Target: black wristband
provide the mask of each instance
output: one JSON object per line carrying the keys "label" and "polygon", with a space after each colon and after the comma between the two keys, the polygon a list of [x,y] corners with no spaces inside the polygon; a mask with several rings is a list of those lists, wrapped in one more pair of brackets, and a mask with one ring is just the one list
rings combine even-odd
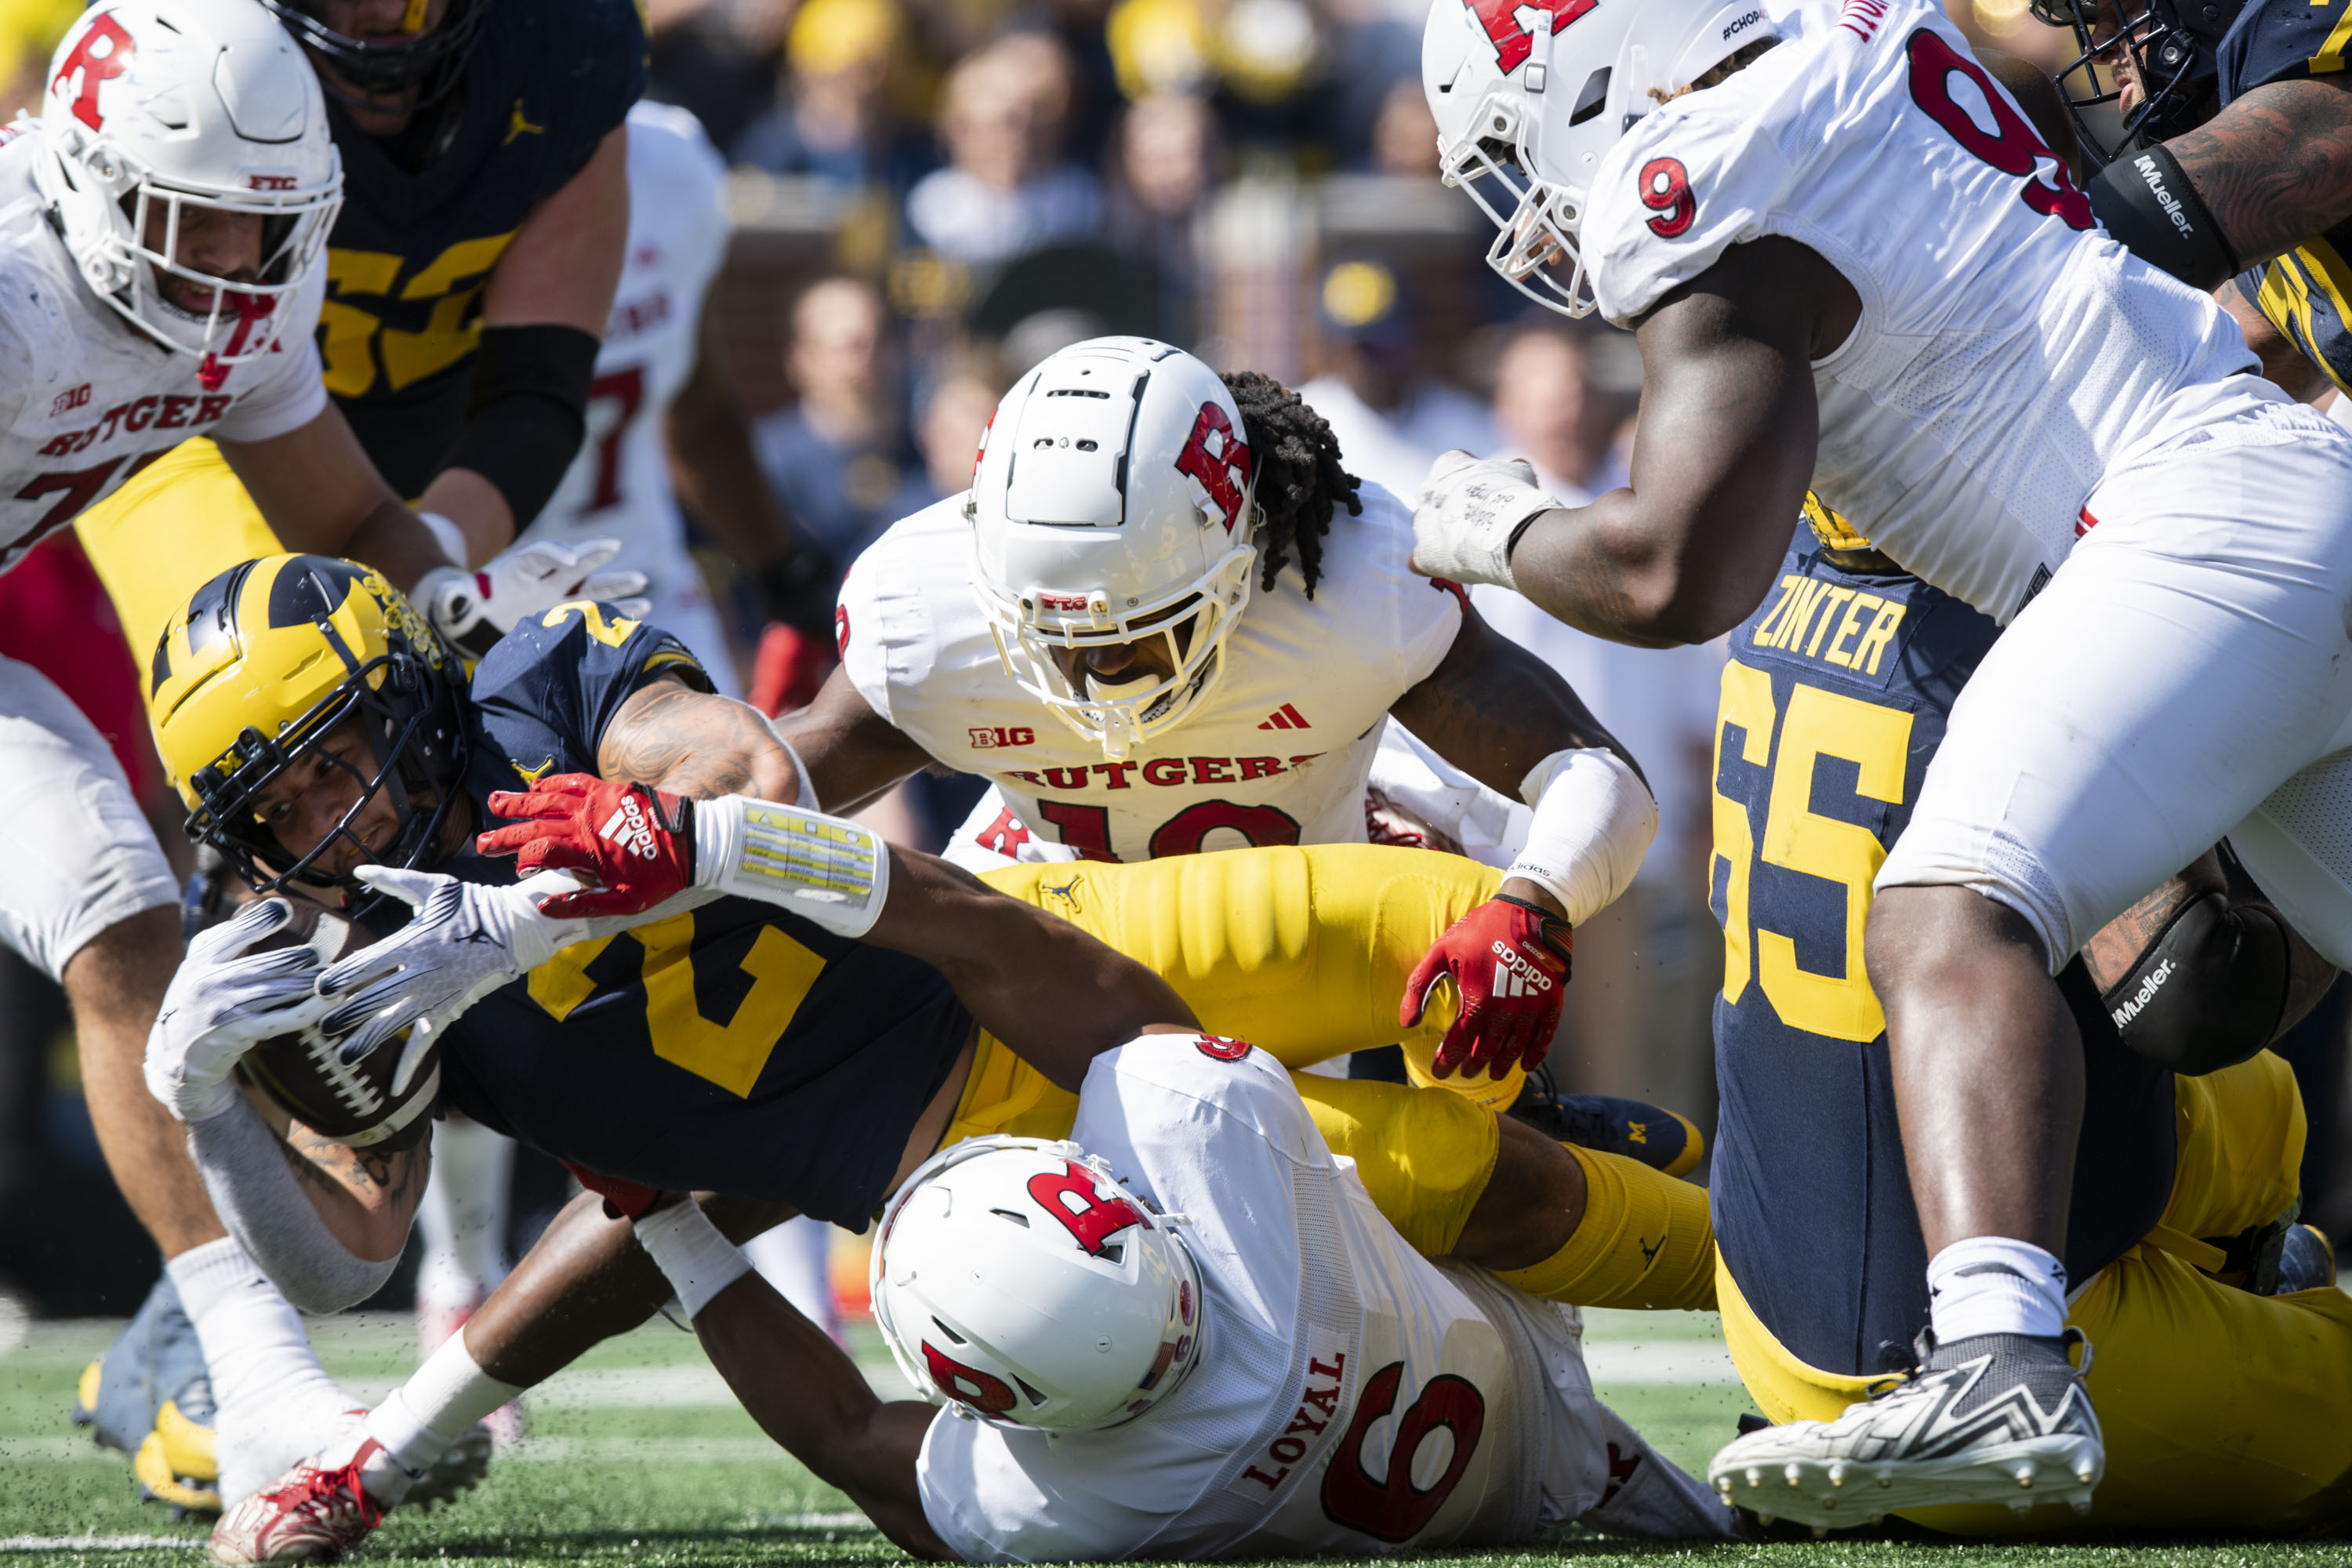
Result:
{"label": "black wristband", "polygon": [[2119,156],[2092,181],[2088,192],[2091,209],[2114,239],[2151,265],[2201,290],[2210,291],[2242,269],[2223,234],[2174,155],[2159,146]]}
{"label": "black wristband", "polygon": [[509,506],[518,533],[533,521],[553,493],[580,448],[599,343],[594,336],[573,326],[541,324],[484,328],[474,363],[474,379],[466,427],[442,467],[470,468],[496,487]]}

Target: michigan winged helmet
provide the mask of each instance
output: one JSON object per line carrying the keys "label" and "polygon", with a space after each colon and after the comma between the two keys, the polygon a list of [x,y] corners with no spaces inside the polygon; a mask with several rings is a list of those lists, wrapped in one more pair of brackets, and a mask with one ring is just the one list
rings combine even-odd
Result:
{"label": "michigan winged helmet", "polygon": [[[205,583],[168,624],[152,655],[148,710],[165,768],[190,809],[187,833],[226,855],[250,884],[266,892],[290,881],[366,895],[363,883],[313,866],[340,839],[374,862],[405,867],[436,858],[440,832],[458,795],[466,758],[463,668],[427,623],[379,573],[357,563],[318,555],[283,555],[246,563]],[[261,791],[296,766],[343,770],[358,783],[358,797],[316,846],[287,847],[256,807]],[[391,843],[368,845],[352,826],[379,793],[388,795],[399,825]],[[338,727],[357,721],[370,748],[340,756],[321,744]]]}

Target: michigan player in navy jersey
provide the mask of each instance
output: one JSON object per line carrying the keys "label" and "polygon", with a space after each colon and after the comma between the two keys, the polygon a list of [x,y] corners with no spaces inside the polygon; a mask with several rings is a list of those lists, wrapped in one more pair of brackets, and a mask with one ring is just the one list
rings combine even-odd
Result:
{"label": "michigan player in navy jersey", "polygon": [[[485,563],[504,549],[551,494],[581,443],[595,356],[623,266],[628,215],[625,115],[645,85],[645,34],[632,0],[270,0],[270,7],[308,54],[324,91],[345,174],[345,204],[328,242],[328,291],[319,327],[326,384],[369,460],[425,515],[455,567]],[[227,469],[209,443],[186,444],[83,521],[82,539],[116,603],[136,657],[150,647],[165,615],[198,585],[236,563],[283,550],[261,519],[273,499]],[[444,571],[416,591],[428,613],[475,609],[480,585],[464,572]],[[488,578],[493,600],[506,584],[495,568]]]}
{"label": "michigan player in navy jersey", "polygon": [[[1860,952],[1874,873],[1905,826],[1954,699],[2000,632],[1991,620],[1898,568],[1814,501],[1772,595],[1731,637],[1717,728],[1712,902],[1726,936],[1726,973],[1716,1020],[1720,1111],[1711,1187],[1726,1334],[1749,1391],[1773,1420],[1830,1419],[1913,1359],[1910,1345],[1929,1315],[1926,1249],[1905,1166],[1882,1012]],[[2063,1262],[2082,1287],[2070,1319],[2096,1346],[2090,1379],[2108,1438],[2108,1471],[2092,1504],[2096,1521],[2132,1526],[2310,1529],[2352,1518],[2337,1480],[2352,1453],[2343,1436],[2352,1359],[2352,1316],[2334,1289],[2272,1297],[2271,1290],[2326,1283],[2327,1259],[2315,1234],[2293,1226],[2303,1131],[2293,1074],[2261,1047],[2317,997],[2334,972],[2298,943],[2265,961],[2260,928],[2276,918],[2243,889],[2226,912],[2200,867],[2095,940],[2060,979],[2084,1042],[2087,1088]],[[1736,1502],[1769,1513],[1782,1485],[1776,1432],[1727,1448],[1710,1473]],[[1976,1534],[2077,1524],[2064,1508],[2015,1515],[1995,1507],[1906,1514],[1932,1526]],[[2184,906],[2236,927],[2220,959],[2167,943]],[[2198,990],[2229,997],[2225,1017],[2198,1005]]]}
{"label": "michigan player in navy jersey", "polygon": [[[2166,0],[2034,0],[2033,12],[2046,23],[2074,31],[2081,52],[2059,77],[2090,154],[2107,167],[2088,186],[2092,205],[2106,230],[2137,255],[2198,288],[2221,289],[2273,379],[2308,398],[2330,385],[2352,389],[2352,100],[2343,73],[2352,44],[2352,14],[2345,0],[2226,0],[2205,5]],[[2120,130],[2082,111],[2109,101],[2120,111]]]}
{"label": "michigan player in navy jersey", "polygon": [[[1295,1067],[1395,1036],[1394,1001],[1427,943],[1494,890],[1495,873],[1450,857],[1361,846],[1265,850],[1131,867],[1035,865],[991,874],[1010,898],[832,819],[746,797],[798,795],[797,760],[751,709],[711,694],[675,639],[589,601],[563,605],[508,635],[463,687],[449,655],[381,579],[342,562],[280,556],[226,574],[179,614],[151,660],[151,716],[196,830],[264,889],[357,899],[365,920],[406,899],[425,912],[319,979],[331,1007],[255,1015],[261,994],[236,987],[252,928],[189,963],[150,1053],[150,1083],[190,1128],[190,1146],[229,1226],[295,1299],[321,1307],[363,1297],[400,1255],[423,1153],[351,1149],[281,1126],[317,1178],[299,1187],[253,1109],[224,1089],[227,1063],[255,1040],[312,1024],[360,1047],[408,1021],[415,994],[430,992],[445,1103],[585,1166],[673,1189],[717,1189],[759,1226],[792,1209],[856,1226],[906,1166],[941,1142],[999,1131],[1057,1137],[1075,1112],[1073,1066],[1136,1020],[1117,1007],[1150,977],[1084,932],[1151,962],[1177,988],[1150,990],[1165,1016],[1252,1031]],[[1702,1193],[1635,1161],[1557,1144],[1448,1090],[1310,1077],[1301,1090],[1397,1227],[1423,1252],[1482,1260],[1531,1292],[1608,1305],[1710,1304],[1714,1271]],[[572,1214],[419,1377],[444,1403],[385,1447],[407,1453],[452,1436],[604,1334],[643,1320],[664,1289],[629,1244],[587,1212]],[[826,881],[805,920],[762,899],[648,885],[689,816],[707,837],[718,810],[757,823],[782,812],[866,856],[865,877]],[[580,928],[530,907],[510,861],[472,851],[471,829],[561,794],[602,788],[619,805],[552,828],[593,858],[610,923]],[[1451,1020],[1433,1016],[1406,1037],[1425,1066]],[[445,1002],[480,998],[452,1023]]]}

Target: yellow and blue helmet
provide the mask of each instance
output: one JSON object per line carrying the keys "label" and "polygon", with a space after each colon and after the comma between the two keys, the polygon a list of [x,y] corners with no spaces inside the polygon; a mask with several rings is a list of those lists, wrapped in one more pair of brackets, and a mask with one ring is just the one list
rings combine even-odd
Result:
{"label": "yellow and blue helmet", "polygon": [[[340,838],[366,848],[352,824],[379,793],[388,794],[399,817],[395,840],[366,854],[376,862],[404,867],[435,858],[441,831],[458,798],[466,759],[466,677],[460,662],[421,615],[376,571],[351,561],[289,553],[245,563],[210,580],[170,619],[153,652],[148,680],[148,713],[165,770],[189,809],[188,837],[222,851],[251,886],[267,893],[291,882],[341,889],[356,900],[370,891],[353,878],[313,870],[314,861]],[[299,851],[280,844],[255,808],[258,793],[308,755],[343,769],[361,783],[359,799],[319,844]],[[320,747],[325,737],[353,720],[361,723],[375,757],[372,773]]]}

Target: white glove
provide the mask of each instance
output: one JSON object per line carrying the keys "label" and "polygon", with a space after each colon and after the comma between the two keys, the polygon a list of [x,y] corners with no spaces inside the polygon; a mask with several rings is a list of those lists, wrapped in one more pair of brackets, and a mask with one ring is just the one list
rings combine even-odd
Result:
{"label": "white glove", "polygon": [[599,538],[575,547],[547,540],[512,546],[473,572],[456,565],[433,569],[418,581],[409,596],[445,638],[465,654],[477,658],[521,621],[567,601],[587,598],[613,603],[625,616],[642,617],[647,610],[646,574],[634,571],[599,571],[623,548],[620,541]]}
{"label": "white glove", "polygon": [[551,958],[561,946],[591,935],[586,922],[560,921],[539,912],[541,900],[579,890],[580,882],[567,872],[548,872],[511,885],[488,886],[425,871],[367,865],[355,869],[357,879],[411,905],[416,912],[400,931],[337,963],[316,976],[316,993],[333,1008],[319,1021],[324,1033],[341,1039],[338,1058],[346,1063],[361,1060],[407,1028],[412,1034],[393,1081],[393,1092],[401,1093],[433,1038],[478,1001]]}
{"label": "white glove", "polygon": [[1410,562],[1415,573],[1465,584],[1491,584],[1516,589],[1509,559],[1510,550],[1522,525],[1538,514],[1564,505],[1542,489],[1530,464],[1521,459],[1478,459],[1457,448],[1436,458],[1414,510],[1415,546]]}
{"label": "white glove", "polygon": [[248,1050],[266,1040],[300,1030],[319,1021],[332,1004],[313,994],[321,962],[308,945],[247,956],[251,946],[283,928],[293,912],[286,900],[255,900],[227,922],[197,935],[171,982],[150,1035],[142,1070],[151,1093],[182,1122],[205,1121],[232,1107],[236,1092],[230,1081],[233,1068]]}

